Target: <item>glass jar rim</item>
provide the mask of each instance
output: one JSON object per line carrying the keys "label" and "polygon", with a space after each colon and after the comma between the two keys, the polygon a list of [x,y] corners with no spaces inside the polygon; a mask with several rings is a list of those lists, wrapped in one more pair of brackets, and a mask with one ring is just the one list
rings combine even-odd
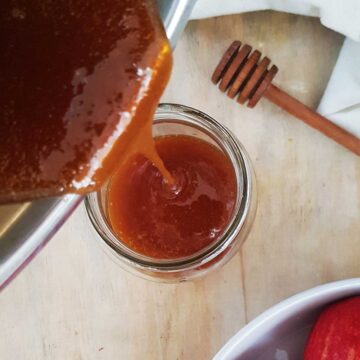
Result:
{"label": "glass jar rim", "polygon": [[208,115],[199,110],[184,105],[168,103],[159,104],[154,116],[154,124],[163,122],[190,125],[201,130],[217,142],[223,152],[229,157],[235,172],[237,184],[237,189],[236,199],[232,215],[228,225],[219,237],[206,247],[191,255],[182,258],[170,259],[159,259],[146,256],[136,252],[125,245],[113,231],[100,205],[99,192],[88,194],[85,199],[86,209],[92,224],[99,235],[106,244],[129,265],[152,271],[176,272],[180,270],[196,268],[209,262],[223,252],[233,241],[240,231],[249,212],[250,207],[252,187],[251,168],[246,151],[236,137],[225,127]]}

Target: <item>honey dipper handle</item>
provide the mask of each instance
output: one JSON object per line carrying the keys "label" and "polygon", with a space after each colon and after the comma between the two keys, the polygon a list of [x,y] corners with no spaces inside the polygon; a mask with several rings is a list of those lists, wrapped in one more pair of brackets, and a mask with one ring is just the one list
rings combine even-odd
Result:
{"label": "honey dipper handle", "polygon": [[286,111],[327,136],[356,154],[360,157],[360,139],[345,130],[319,114],[274,85],[270,84],[263,95],[269,100],[277,105]]}

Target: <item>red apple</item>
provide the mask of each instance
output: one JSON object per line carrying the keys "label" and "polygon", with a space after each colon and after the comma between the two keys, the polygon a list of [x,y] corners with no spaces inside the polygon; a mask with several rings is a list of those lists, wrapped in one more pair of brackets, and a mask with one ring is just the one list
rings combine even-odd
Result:
{"label": "red apple", "polygon": [[315,325],[306,344],[304,360],[360,360],[360,296],[349,298],[333,304],[328,307],[322,312]]}

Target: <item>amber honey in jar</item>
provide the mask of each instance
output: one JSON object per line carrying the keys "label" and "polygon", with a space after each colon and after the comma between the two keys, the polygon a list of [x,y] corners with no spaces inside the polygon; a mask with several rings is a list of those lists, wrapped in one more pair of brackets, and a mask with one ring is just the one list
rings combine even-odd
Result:
{"label": "amber honey in jar", "polygon": [[162,104],[158,108],[154,118],[152,131],[157,151],[168,173],[162,174],[142,153],[136,154],[123,163],[100,191],[87,195],[86,206],[92,223],[109,251],[126,270],[146,278],[167,282],[182,281],[199,277],[227,262],[236,252],[245,239],[254,218],[256,203],[255,180],[250,161],[242,146],[229,130],[204,113],[185,106],[173,104]]}

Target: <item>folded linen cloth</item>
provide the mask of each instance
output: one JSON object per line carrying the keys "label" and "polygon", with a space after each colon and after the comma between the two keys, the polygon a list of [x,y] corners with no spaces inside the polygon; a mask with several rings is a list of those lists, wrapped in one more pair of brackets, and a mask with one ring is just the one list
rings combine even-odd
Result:
{"label": "folded linen cloth", "polygon": [[268,9],[318,17],[323,25],[347,36],[320,104],[318,111],[335,123],[360,138],[360,0],[197,0],[191,16],[192,20],[215,16]]}

